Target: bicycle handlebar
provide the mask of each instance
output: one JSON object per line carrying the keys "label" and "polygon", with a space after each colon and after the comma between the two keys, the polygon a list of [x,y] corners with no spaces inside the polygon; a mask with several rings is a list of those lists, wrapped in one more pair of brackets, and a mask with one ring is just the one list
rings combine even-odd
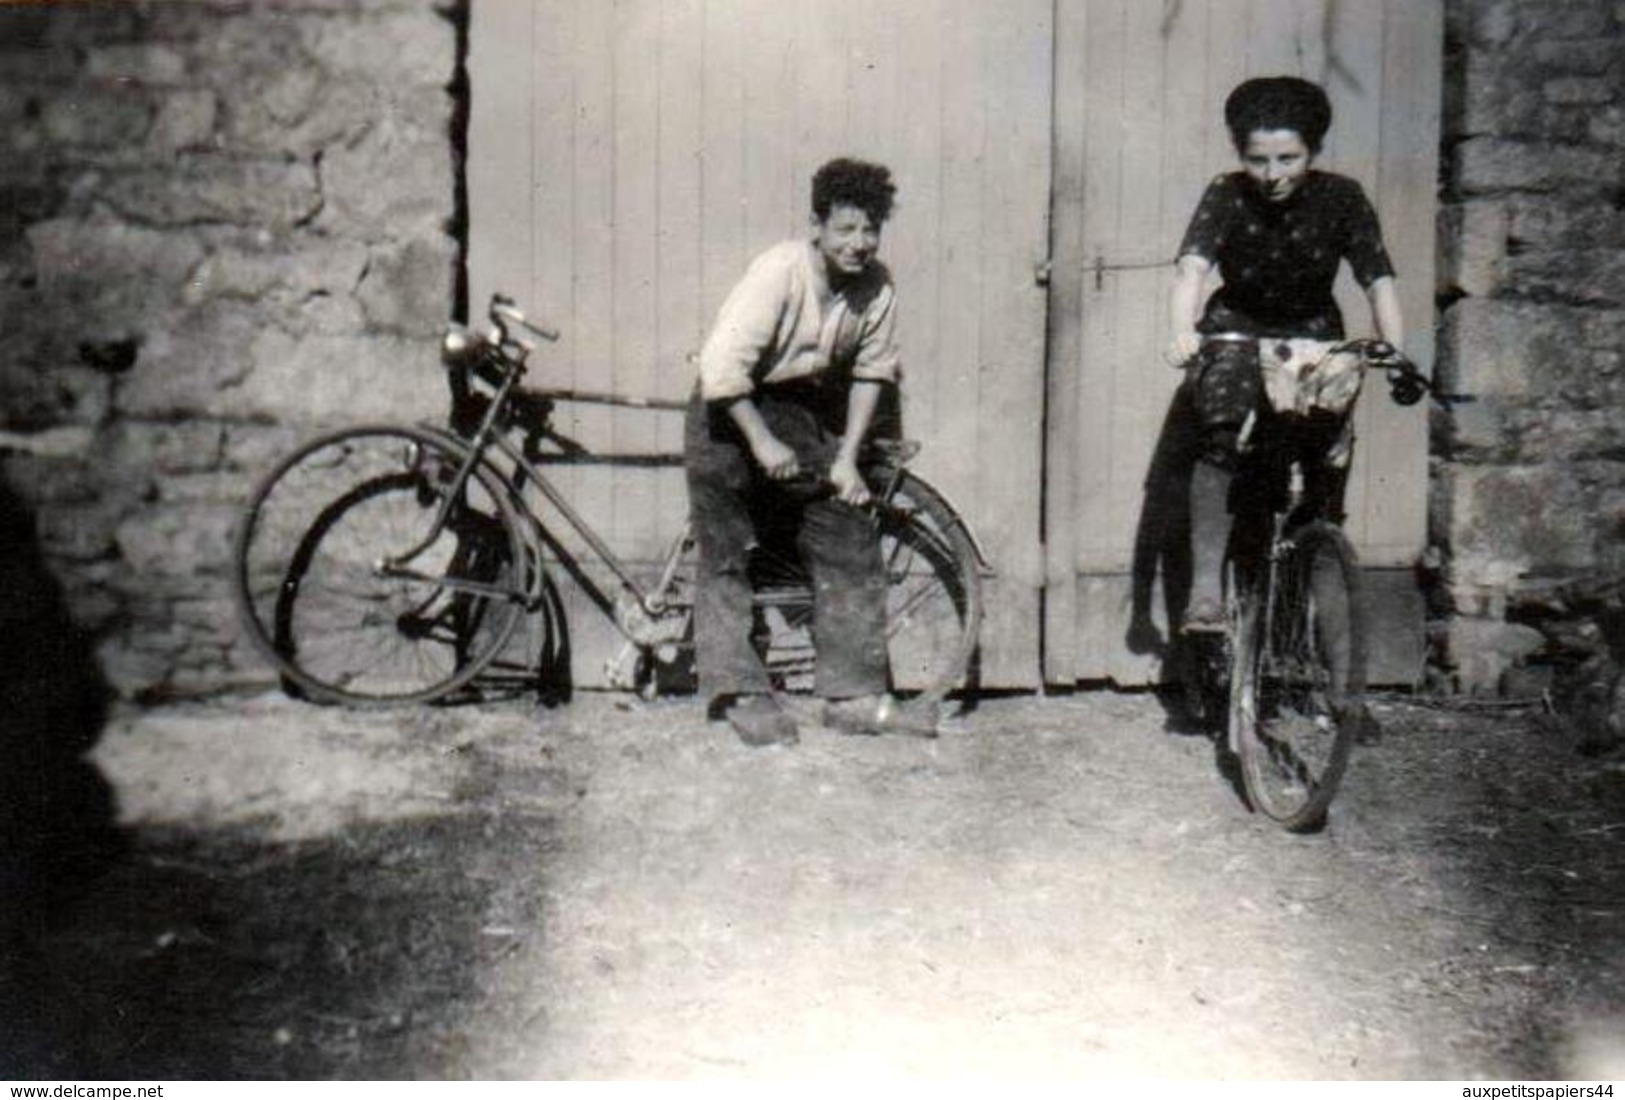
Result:
{"label": "bicycle handlebar", "polygon": [[507,336],[506,328],[508,324],[514,324],[527,330],[542,339],[556,343],[560,338],[559,330],[534,323],[528,319],[511,298],[501,293],[497,293],[492,296],[489,312],[490,318],[503,337]]}
{"label": "bicycle handlebar", "polygon": [[[1426,395],[1445,408],[1453,401],[1469,400],[1460,397],[1441,395],[1433,384],[1412,361],[1390,343],[1377,338],[1355,338],[1335,341],[1323,341],[1329,354],[1351,351],[1360,353],[1362,369],[1379,368],[1386,373],[1390,388],[1390,397],[1396,404],[1409,407],[1416,404]],[[1258,345],[1272,338],[1237,332],[1203,334],[1202,347],[1224,344],[1239,345]],[[1186,366],[1194,364],[1194,357]]]}

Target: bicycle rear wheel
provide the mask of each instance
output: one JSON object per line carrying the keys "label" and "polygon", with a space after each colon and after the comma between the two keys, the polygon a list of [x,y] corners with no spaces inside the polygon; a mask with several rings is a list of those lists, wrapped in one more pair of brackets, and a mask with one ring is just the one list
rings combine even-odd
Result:
{"label": "bicycle rear wheel", "polygon": [[[977,553],[961,519],[940,495],[922,480],[905,472],[890,499],[875,506],[882,558],[887,579],[886,641],[893,690],[926,701],[938,701],[959,687],[974,688],[976,676],[973,659],[983,610]],[[772,677],[784,690],[812,690],[815,667],[812,627],[814,612],[813,584],[807,570],[793,552],[758,548],[751,564],[756,610],[756,641]]]}
{"label": "bicycle rear wheel", "polygon": [[[248,637],[294,688],[317,701],[369,706],[426,702],[468,685],[505,647],[524,612],[525,547],[503,484],[489,471],[478,467],[454,498],[447,494],[466,453],[425,431],[370,426],[325,435],[301,447],[279,464],[255,491],[239,528],[236,555],[236,589]],[[392,560],[417,548],[411,559]]]}
{"label": "bicycle rear wheel", "polygon": [[1317,521],[1295,534],[1272,571],[1264,571],[1264,583],[1244,598],[1238,627],[1229,719],[1232,743],[1238,753],[1245,790],[1254,808],[1293,832],[1321,828],[1348,762],[1365,685],[1366,635],[1361,609],[1360,580],[1354,553],[1341,530]]}

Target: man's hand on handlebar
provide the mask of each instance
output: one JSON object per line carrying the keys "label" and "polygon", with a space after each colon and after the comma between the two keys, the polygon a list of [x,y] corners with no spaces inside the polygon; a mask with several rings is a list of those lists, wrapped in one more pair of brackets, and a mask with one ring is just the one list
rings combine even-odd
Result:
{"label": "man's hand on handlebar", "polygon": [[770,433],[766,433],[751,442],[753,456],[771,481],[787,481],[798,477],[802,473],[795,451]]}
{"label": "man's hand on handlebar", "polygon": [[860,507],[868,503],[873,495],[859,471],[854,460],[838,457],[831,466],[828,475],[828,480],[835,495],[847,504]]}

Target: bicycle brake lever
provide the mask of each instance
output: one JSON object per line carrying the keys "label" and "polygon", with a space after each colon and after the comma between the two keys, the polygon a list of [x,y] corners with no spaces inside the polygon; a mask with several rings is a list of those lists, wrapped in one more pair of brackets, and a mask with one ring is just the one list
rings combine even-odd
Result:
{"label": "bicycle brake lever", "polygon": [[[493,298],[491,309],[492,314],[510,323],[515,324],[550,342],[556,342],[560,337],[559,331],[532,323],[510,300]],[[534,350],[534,346],[530,345],[527,350]]]}

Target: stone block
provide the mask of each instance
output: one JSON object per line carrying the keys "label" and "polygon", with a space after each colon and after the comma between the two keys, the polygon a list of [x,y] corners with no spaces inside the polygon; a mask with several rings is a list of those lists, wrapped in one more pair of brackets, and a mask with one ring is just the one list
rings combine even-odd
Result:
{"label": "stone block", "polygon": [[100,43],[137,41],[147,28],[148,13],[145,5],[125,4],[50,4],[42,38],[45,44],[89,47]]}
{"label": "stone block", "polygon": [[80,75],[80,64],[77,51],[67,44],[24,43],[15,33],[15,9],[0,6],[0,71],[8,82],[36,87],[71,83]]}
{"label": "stone block", "polygon": [[88,50],[84,65],[84,75],[93,80],[130,82],[152,86],[172,86],[184,83],[188,77],[185,56],[174,46],[161,43],[143,42],[102,45]]}
{"label": "stone block", "polygon": [[1589,309],[1575,311],[1581,345],[1594,353],[1617,351],[1625,346],[1625,309]]}
{"label": "stone block", "polygon": [[371,328],[387,333],[432,338],[441,330],[451,315],[457,246],[448,236],[420,238],[375,249],[366,278],[356,293]]}
{"label": "stone block", "polygon": [[1492,48],[1502,46],[1512,41],[1518,32],[1519,25],[1517,0],[1486,0],[1468,6],[1467,24],[1469,40],[1473,45]]}
{"label": "stone block", "polygon": [[102,585],[93,583],[78,583],[75,577],[71,575],[65,579],[64,594],[70,618],[76,625],[93,635],[109,628],[119,620],[125,609],[124,602],[118,593]]}
{"label": "stone block", "polygon": [[144,139],[152,122],[153,104],[139,91],[114,88],[107,89],[81,85],[52,97],[44,104],[40,115],[43,134],[53,146],[103,149],[124,146],[138,147]]}
{"label": "stone block", "polygon": [[157,485],[157,501],[164,504],[219,504],[238,505],[245,501],[253,487],[254,478],[250,474],[237,470],[216,471],[212,470],[165,477]]}
{"label": "stone block", "polygon": [[1611,67],[1619,48],[1616,42],[1608,38],[1586,38],[1580,39],[1538,41],[1534,43],[1531,52],[1536,61],[1549,69],[1572,74],[1595,76],[1605,74]]}
{"label": "stone block", "polygon": [[436,12],[432,4],[425,3],[409,8],[357,17],[345,16],[324,19],[306,18],[298,23],[305,49],[326,72],[383,86],[396,85],[407,82],[443,87],[451,82],[456,68],[457,32],[450,21]]}
{"label": "stone block", "polygon": [[193,233],[155,230],[103,216],[90,219],[58,218],[29,227],[27,236],[42,307],[54,315],[54,323],[68,327],[75,341],[115,339],[141,331],[173,302],[203,255],[203,246]]}
{"label": "stone block", "polygon": [[226,425],[217,421],[191,419],[176,421],[152,421],[124,418],[111,425],[98,441],[97,460],[104,468],[170,475],[199,473],[216,469],[222,463]]}
{"label": "stone block", "polygon": [[290,452],[310,434],[310,429],[304,426],[235,422],[226,424],[223,463],[224,468],[245,471],[256,477],[270,470],[282,457]]}
{"label": "stone block", "polygon": [[122,698],[135,699],[160,691],[169,679],[173,665],[173,653],[156,651],[147,644],[134,644],[129,630],[104,637],[98,644],[95,651],[96,661],[109,686]]}
{"label": "stone block", "polygon": [[278,74],[315,68],[303,48],[297,19],[280,9],[281,3],[255,5],[257,10],[229,18],[197,10],[196,3],[165,5],[176,10],[172,31],[185,36],[188,61],[198,83],[219,92],[223,103],[233,110],[252,101],[266,90],[267,80]]}
{"label": "stone block", "polygon": [[1596,560],[1596,544],[1591,515],[1591,497],[1571,468],[1541,466],[1502,468],[1454,468],[1447,473],[1451,483],[1448,541],[1453,554],[1452,582],[1503,588],[1520,574],[1592,568]]}
{"label": "stone block", "polygon": [[34,433],[69,425],[94,426],[105,420],[110,409],[112,382],[105,374],[84,368],[65,366],[45,369],[0,362],[0,427],[9,432]]}
{"label": "stone block", "polygon": [[1588,126],[1588,136],[1591,140],[1600,144],[1615,146],[1625,146],[1625,107],[1613,105],[1591,115]]}
{"label": "stone block", "polygon": [[341,296],[321,293],[298,302],[289,302],[277,312],[277,323],[286,331],[301,336],[347,336],[365,332],[367,321],[359,301],[352,295]]}
{"label": "stone block", "polygon": [[220,297],[262,303],[301,302],[317,295],[348,296],[367,270],[368,252],[364,245],[348,241],[300,235],[246,234],[218,243],[212,253],[192,271],[183,300],[192,305]]}
{"label": "stone block", "polygon": [[1616,89],[1613,81],[1607,77],[1574,76],[1557,78],[1546,81],[1542,87],[1542,93],[1547,101],[1556,104],[1582,105],[1593,106],[1611,103],[1616,99]]}
{"label": "stone block", "polygon": [[26,504],[37,507],[43,505],[92,503],[100,498],[102,489],[100,474],[83,456],[66,457],[38,455],[20,451],[0,451],[0,480]]}
{"label": "stone block", "polygon": [[304,153],[316,147],[298,139],[294,132],[324,95],[322,74],[309,63],[272,69],[251,77],[225,94],[230,108],[227,135],[233,146],[248,151],[283,151]]}
{"label": "stone block", "polygon": [[136,577],[165,576],[176,578],[193,578],[201,574],[224,574],[230,569],[231,547],[240,507],[231,503],[187,502],[183,504],[154,503],[140,508],[116,525],[116,545],[123,560]]}
{"label": "stone block", "polygon": [[1459,689],[1469,694],[1499,694],[1504,678],[1509,671],[1542,648],[1546,639],[1540,631],[1528,626],[1483,619],[1461,617],[1450,622],[1445,637],[1445,663],[1454,670]]}
{"label": "stone block", "polygon": [[1443,316],[1439,369],[1442,383],[1449,391],[1483,397],[1521,397],[1531,392],[1530,376],[1540,365],[1570,353],[1574,334],[1566,308],[1492,299],[1465,299],[1454,304]]}
{"label": "stone block", "polygon": [[236,415],[231,401],[219,393],[241,382],[252,367],[252,345],[264,328],[264,316],[252,306],[239,302],[211,301],[198,309],[174,316],[152,330],[135,367],[120,383],[116,396],[117,408],[124,413],[151,418],[164,418],[225,409],[225,415]]}
{"label": "stone block", "polygon": [[1603,248],[1625,248],[1625,212],[1608,204],[1594,203],[1582,205],[1567,202],[1559,195],[1519,195],[1508,199],[1510,239],[1522,250],[1561,250],[1580,247]]}
{"label": "stone block", "polygon": [[1518,442],[1512,458],[1516,461],[1562,463],[1593,461],[1625,454],[1625,423],[1620,422],[1617,402],[1593,401],[1590,408],[1553,408],[1525,410],[1511,424],[1511,431]]}
{"label": "stone block", "polygon": [[214,144],[218,111],[217,98],[212,91],[196,89],[171,93],[160,101],[148,138],[148,147],[154,153],[171,155],[183,152],[206,150]]}
{"label": "stone block", "polygon": [[448,399],[435,341],[380,336],[295,338],[274,330],[261,333],[251,346],[253,369],[240,387],[214,396],[217,402],[230,402],[230,415],[247,415],[310,425],[344,422],[376,421],[407,422],[441,415]]}
{"label": "stone block", "polygon": [[174,164],[113,175],[107,182],[101,197],[127,218],[154,226],[175,227],[204,223],[219,223],[287,229],[312,217],[322,206],[319,184],[312,165],[271,160],[239,160],[215,153],[188,153],[177,158]]}
{"label": "stone block", "polygon": [[104,501],[96,501],[82,505],[57,505],[42,509],[36,519],[37,531],[41,548],[47,557],[73,563],[110,559],[117,551],[116,533],[119,525],[122,506]]}
{"label": "stone block", "polygon": [[1450,456],[1460,461],[1480,462],[1509,460],[1516,451],[1515,437],[1516,430],[1512,422],[1514,413],[1506,408],[1501,399],[1490,395],[1451,408],[1447,431]]}
{"label": "stone block", "polygon": [[[424,119],[420,124],[406,125],[387,119],[354,145],[330,148],[321,165],[325,203],[318,224],[332,233],[375,240],[440,234],[454,210],[454,179],[451,149],[441,119]],[[446,97],[448,116],[451,99]]]}
{"label": "stone block", "polygon": [[1611,28],[1609,6],[1600,0],[1519,0],[1519,25],[1526,42],[1544,39],[1573,40],[1599,37],[1607,34]]}
{"label": "stone block", "polygon": [[1527,253],[1510,261],[1509,279],[1524,293],[1535,297],[1611,307],[1625,307],[1625,252],[1617,248],[1571,248],[1553,252]]}
{"label": "stone block", "polygon": [[1452,93],[1460,96],[1462,136],[1485,135],[1538,137],[1545,133],[1546,104],[1541,95],[1538,83],[1518,54],[1470,52],[1463,66],[1458,89],[1452,88]]}
{"label": "stone block", "polygon": [[1508,190],[1549,191],[1567,184],[1610,186],[1620,178],[1619,158],[1603,150],[1530,141],[1517,141],[1485,136],[1467,138],[1457,149],[1457,174],[1459,187],[1470,196]]}
{"label": "stone block", "polygon": [[1510,218],[1506,203],[1493,200],[1478,200],[1447,207],[1441,210],[1440,224],[1441,232],[1439,273],[1442,291],[1455,290],[1468,295],[1483,297],[1492,295],[1500,288],[1507,252]]}

